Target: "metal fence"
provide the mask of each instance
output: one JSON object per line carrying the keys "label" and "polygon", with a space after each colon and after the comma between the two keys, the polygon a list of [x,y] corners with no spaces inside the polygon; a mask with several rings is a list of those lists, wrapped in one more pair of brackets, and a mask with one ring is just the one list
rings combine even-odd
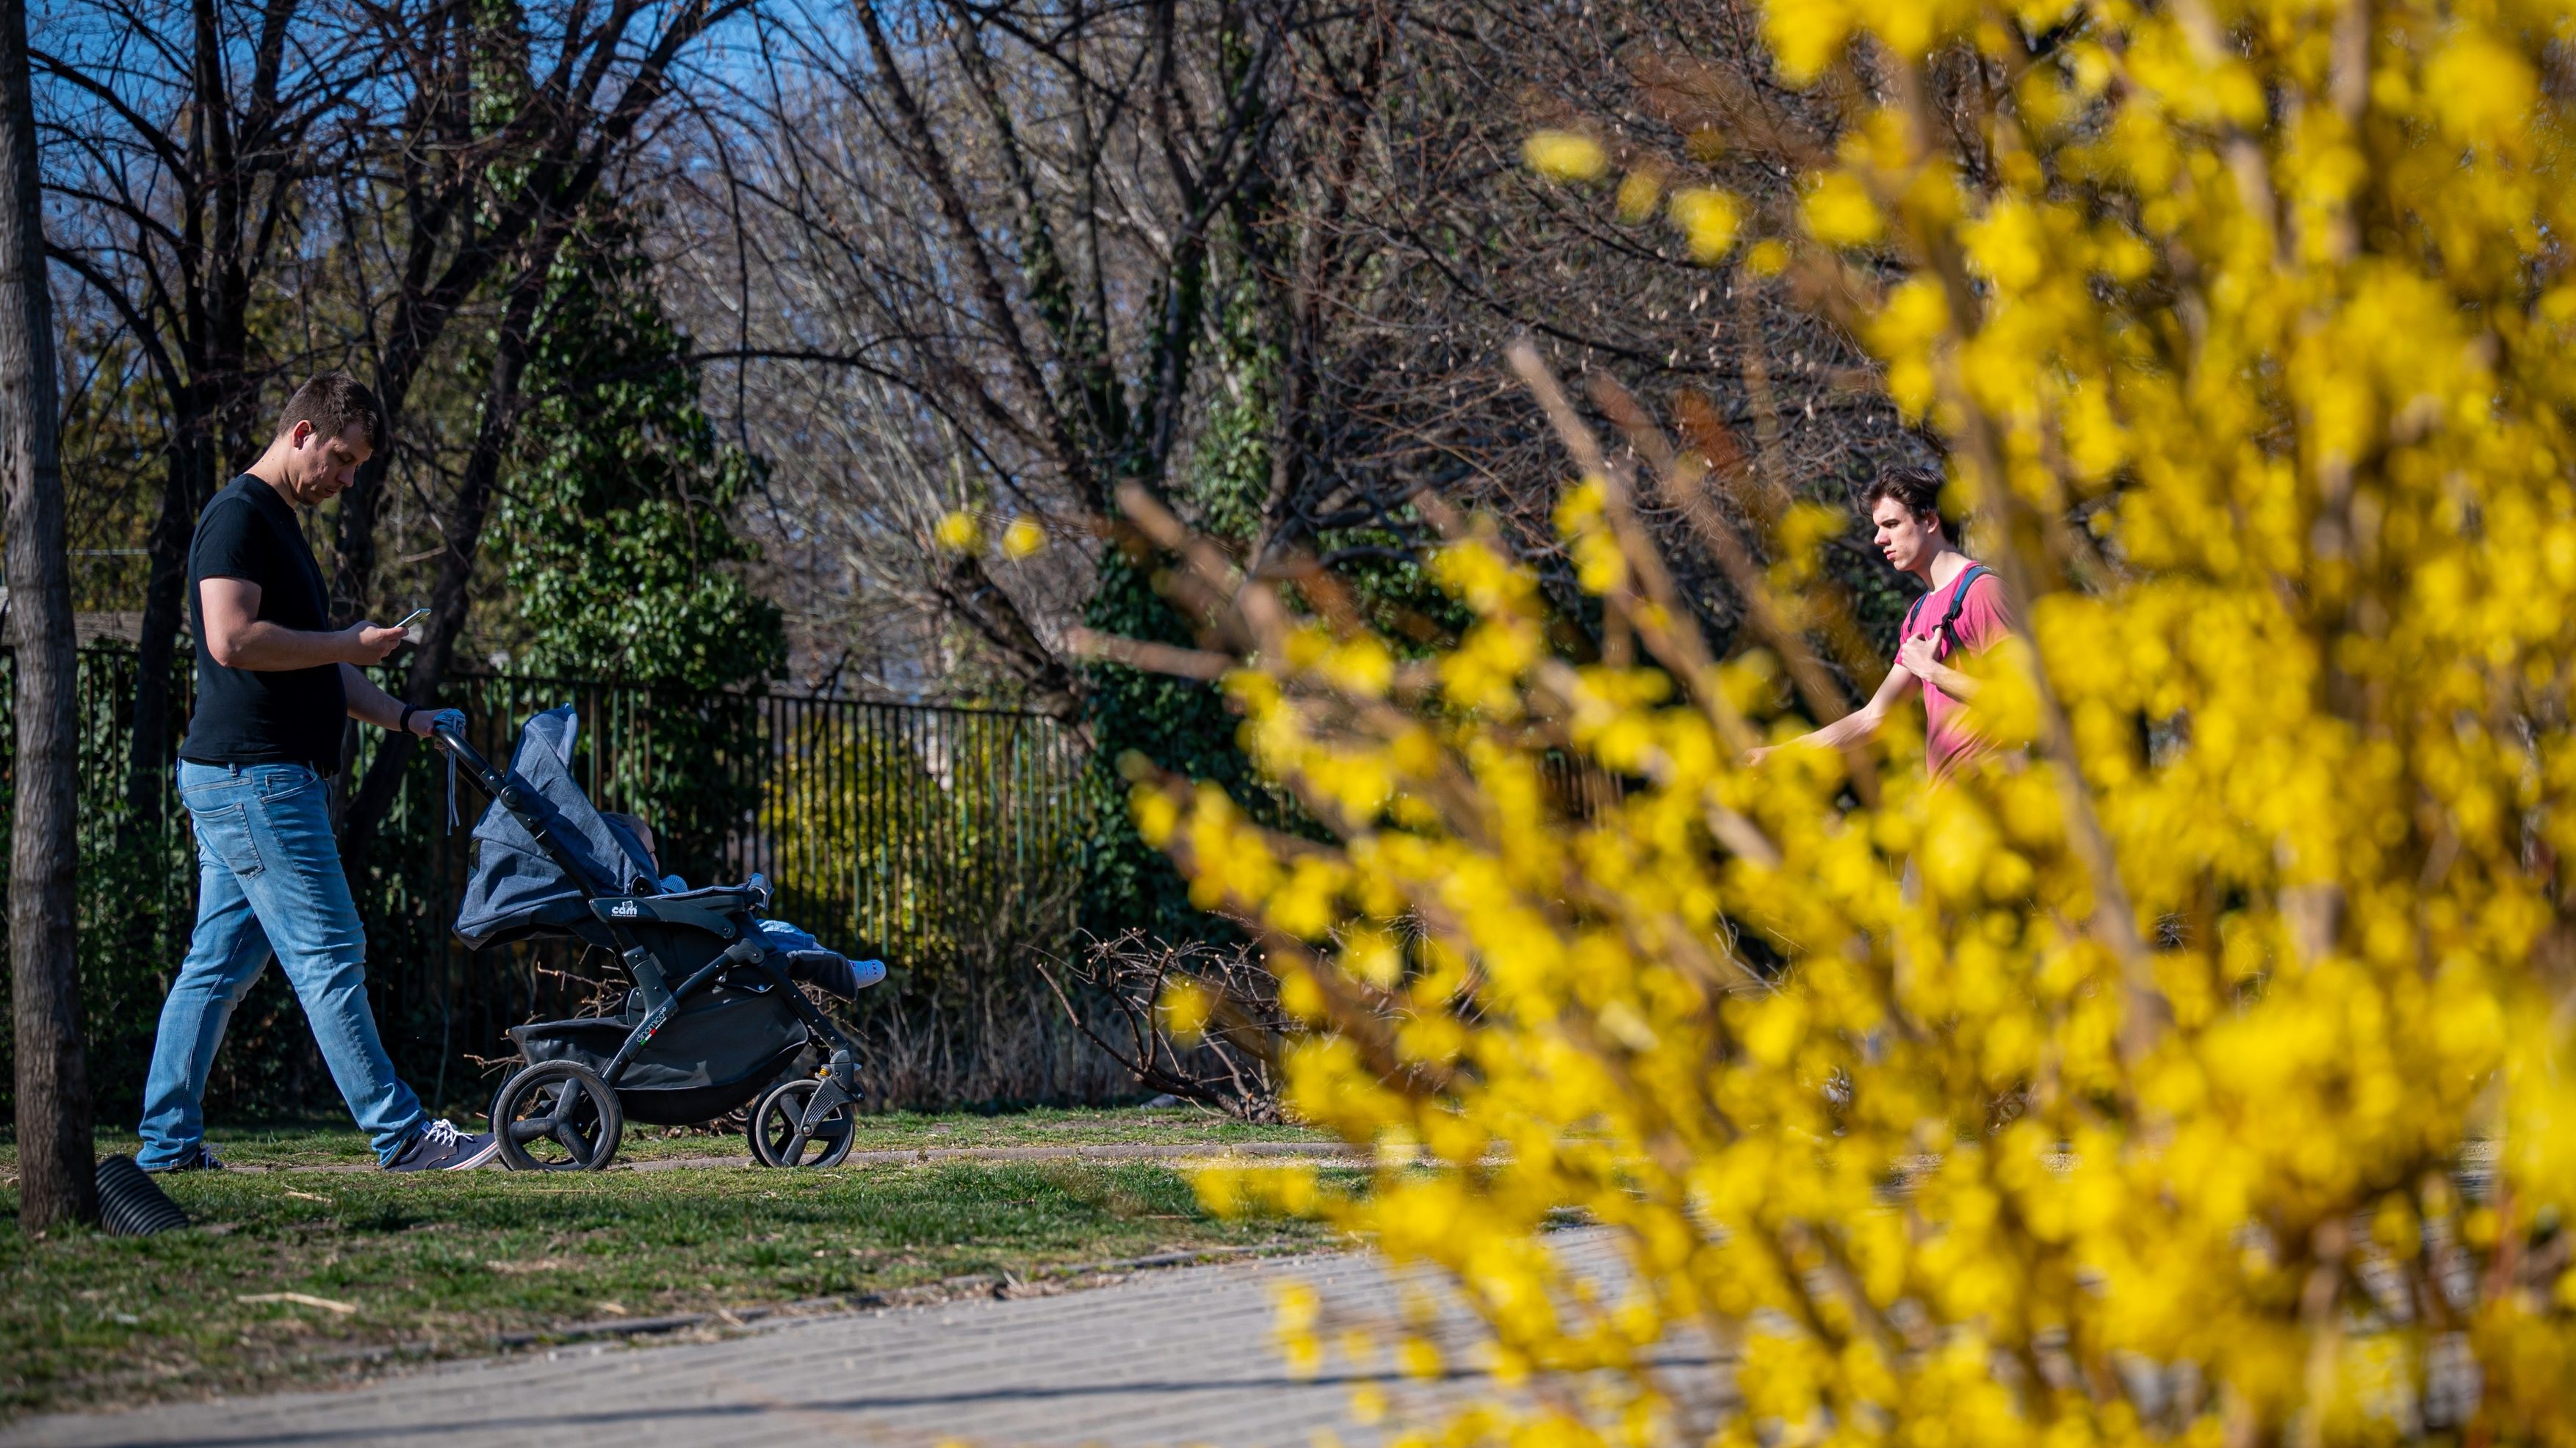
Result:
{"label": "metal fence", "polygon": [[[444,702],[467,711],[470,737],[497,760],[506,756],[522,721],[543,709],[570,703],[580,719],[575,774],[599,808],[636,814],[652,828],[666,868],[692,861],[710,878],[765,874],[777,889],[778,910],[838,949],[916,958],[945,948],[963,923],[990,919],[1034,891],[1052,894],[1074,861],[1085,762],[1070,736],[1045,716],[1019,711],[783,694],[707,696],[609,682],[469,674],[450,679]],[[433,834],[441,847],[462,851],[465,832],[444,830],[445,780],[439,760],[416,756],[389,830],[409,841]],[[468,827],[485,803],[460,782],[458,806]],[[694,752],[681,753],[666,735],[683,716]],[[375,737],[363,737],[355,780],[372,757]]]}
{"label": "metal fence", "polygon": [[[1073,738],[1045,717],[1014,711],[786,695],[712,695],[603,681],[467,674],[449,680],[443,701],[467,712],[470,737],[494,758],[506,757],[526,716],[568,702],[581,717],[575,772],[600,808],[637,814],[653,829],[664,866],[701,883],[765,873],[778,889],[774,913],[848,953],[883,956],[896,971],[864,1008],[919,1022],[1000,987],[1031,984],[1029,954],[1063,949],[1072,932],[1090,777]],[[478,1060],[503,1054],[509,1024],[578,1008],[611,972],[560,944],[467,951],[450,929],[471,861],[470,828],[487,802],[458,780],[459,825],[450,829],[444,760],[416,749],[374,846],[353,868],[351,882],[370,933],[369,975],[380,1024],[404,1074],[436,1101],[469,1101],[483,1089]],[[157,821],[125,804],[135,662],[130,650],[81,651],[82,970],[103,1120],[120,1120],[121,1099],[138,1091],[154,1014],[186,944],[194,907],[194,851],[166,769]],[[274,973],[237,1015],[216,1093],[246,1104],[323,1105],[331,1098],[298,1015]],[[361,729],[356,765],[340,783],[352,791],[386,735]],[[173,716],[186,719],[189,679],[182,669]],[[0,654],[0,706],[5,706],[8,660]],[[5,809],[0,809],[0,865],[5,865]]]}

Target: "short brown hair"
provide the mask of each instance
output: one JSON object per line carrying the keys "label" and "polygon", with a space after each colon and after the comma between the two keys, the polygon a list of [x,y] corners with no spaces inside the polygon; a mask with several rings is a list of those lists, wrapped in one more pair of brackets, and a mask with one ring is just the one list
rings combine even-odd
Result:
{"label": "short brown hair", "polygon": [[1949,520],[1941,513],[1940,500],[1945,480],[1939,471],[1927,467],[1907,466],[1884,471],[1865,489],[1862,500],[1865,509],[1873,512],[1881,500],[1893,499],[1919,519],[1929,516],[1941,521],[1945,534],[1952,532]]}
{"label": "short brown hair", "polygon": [[370,390],[344,371],[319,374],[304,383],[290,396],[279,425],[280,435],[290,432],[298,422],[310,422],[324,437],[337,438],[355,424],[365,423],[370,451],[383,449],[385,428],[382,411]]}

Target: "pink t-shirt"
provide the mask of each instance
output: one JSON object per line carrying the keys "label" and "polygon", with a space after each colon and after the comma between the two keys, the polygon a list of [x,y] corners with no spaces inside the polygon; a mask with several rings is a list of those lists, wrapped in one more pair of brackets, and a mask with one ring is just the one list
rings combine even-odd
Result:
{"label": "pink t-shirt", "polygon": [[[1929,769],[1937,779],[1989,747],[1968,717],[1966,705],[1924,680],[1921,684],[1926,715]],[[1999,582],[1991,572],[1980,572],[1970,585],[1952,631],[1960,650],[1980,654],[2004,638],[2012,629]],[[1955,590],[1970,571],[1964,567],[1950,583],[1929,593],[1914,610],[1908,636],[1934,640],[1940,661],[1956,669],[1965,666],[1941,637],[1941,625]]]}

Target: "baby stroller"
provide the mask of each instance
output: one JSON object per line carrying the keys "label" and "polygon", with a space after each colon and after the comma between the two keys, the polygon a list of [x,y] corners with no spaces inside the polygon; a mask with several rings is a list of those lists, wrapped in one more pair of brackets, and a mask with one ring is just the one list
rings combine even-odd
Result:
{"label": "baby stroller", "polygon": [[[747,1128],[755,1159],[768,1166],[830,1167],[848,1156],[855,1133],[855,1046],[796,986],[800,980],[845,998],[883,978],[884,966],[810,946],[810,936],[772,934],[757,918],[771,900],[770,884],[756,873],[743,885],[668,891],[656,878],[654,860],[634,831],[593,807],[569,772],[577,721],[567,706],[537,714],[526,723],[508,771],[498,771],[450,725],[439,728],[436,739],[494,801],[475,827],[476,861],[455,931],[469,947],[567,936],[611,951],[634,982],[621,1014],[521,1025],[509,1031],[525,1061],[497,1091],[490,1117],[504,1163],[519,1170],[599,1170],[614,1159],[626,1123],[685,1124],[710,1120],[754,1100]],[[790,1075],[791,1066],[810,1045],[827,1058],[812,1076]]]}

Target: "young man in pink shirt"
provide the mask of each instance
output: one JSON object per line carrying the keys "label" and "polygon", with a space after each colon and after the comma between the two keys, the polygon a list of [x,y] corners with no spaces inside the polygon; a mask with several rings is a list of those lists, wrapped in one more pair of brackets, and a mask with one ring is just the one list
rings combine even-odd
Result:
{"label": "young man in pink shirt", "polygon": [[[1928,591],[1908,610],[1895,663],[1871,699],[1853,714],[1792,741],[1837,747],[1873,735],[1906,689],[1920,688],[1926,715],[1930,773],[1937,780],[1964,767],[1991,745],[1976,732],[1965,708],[1980,686],[1956,665],[2002,640],[2012,627],[1997,578],[1957,548],[1937,508],[1942,481],[1937,472],[1911,467],[1882,474],[1865,493],[1878,547],[1893,566],[1923,579]],[[1772,752],[1769,748],[1753,751],[1753,762]]]}

